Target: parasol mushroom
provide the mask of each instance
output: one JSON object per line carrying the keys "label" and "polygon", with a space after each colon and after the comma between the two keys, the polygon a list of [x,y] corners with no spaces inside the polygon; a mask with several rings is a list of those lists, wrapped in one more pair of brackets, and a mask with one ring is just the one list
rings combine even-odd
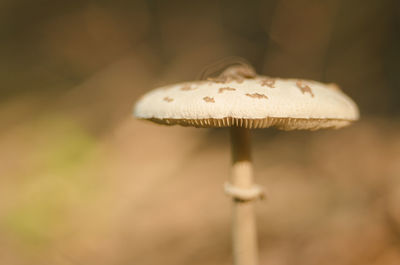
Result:
{"label": "parasol mushroom", "polygon": [[324,84],[319,82],[307,80],[273,78],[257,75],[249,65],[230,66],[217,77],[206,80],[182,83],[156,89],[143,96],[137,103],[134,110],[135,117],[166,125],[178,125],[210,128],[223,127],[230,127],[232,151],[232,167],[230,179],[225,185],[225,192],[233,198],[233,213],[232,222],[234,265],[254,265],[258,264],[257,242],[253,201],[262,197],[263,193],[261,188],[253,182],[253,172],[250,151],[250,129],[273,127],[284,130],[293,130],[297,129],[314,130],[326,128],[340,128],[348,125],[357,120],[359,116],[357,105],[334,84]]}

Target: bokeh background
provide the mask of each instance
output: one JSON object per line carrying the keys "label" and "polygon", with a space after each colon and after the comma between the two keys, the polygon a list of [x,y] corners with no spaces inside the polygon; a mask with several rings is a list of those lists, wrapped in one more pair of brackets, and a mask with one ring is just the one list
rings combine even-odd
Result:
{"label": "bokeh background", "polygon": [[400,8],[398,0],[272,0],[268,1],[224,0],[181,1],[169,0],[60,1],[48,0],[0,0],[0,265],[75,265],[230,264],[230,200],[222,193],[222,185],[229,173],[230,160],[228,131],[160,126],[133,119],[131,113],[133,103],[145,92],[157,86],[194,79],[215,62],[230,56],[239,56],[249,61],[259,73],[271,76],[307,78],[336,83],[360,105],[362,119],[351,127],[336,131],[302,132],[281,132],[273,129],[255,130],[253,136],[256,181],[267,188],[269,199],[257,203],[261,264],[278,265],[399,265],[400,261]]}

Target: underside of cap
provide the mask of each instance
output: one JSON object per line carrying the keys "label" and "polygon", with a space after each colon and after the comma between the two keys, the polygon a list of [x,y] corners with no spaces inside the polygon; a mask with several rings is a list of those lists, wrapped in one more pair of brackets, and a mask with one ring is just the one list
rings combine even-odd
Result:
{"label": "underside of cap", "polygon": [[160,124],[167,125],[175,125],[188,126],[202,128],[238,127],[252,129],[274,127],[281,130],[308,130],[329,129],[327,128],[338,129],[349,125],[353,122],[349,120],[333,119],[314,119],[292,118],[285,118],[267,117],[263,119],[250,119],[227,117],[226,118],[216,119],[212,118],[206,119],[164,119],[152,118],[147,120]]}

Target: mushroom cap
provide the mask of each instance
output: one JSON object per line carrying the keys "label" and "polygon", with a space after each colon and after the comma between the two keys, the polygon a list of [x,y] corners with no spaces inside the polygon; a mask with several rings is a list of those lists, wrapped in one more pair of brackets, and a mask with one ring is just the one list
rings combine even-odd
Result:
{"label": "mushroom cap", "polygon": [[231,68],[229,68],[217,78],[207,80],[181,83],[163,87],[151,91],[143,96],[136,104],[134,110],[134,116],[162,124],[201,127],[228,127],[233,126],[249,128],[264,128],[273,126],[283,130],[304,129],[314,130],[324,128],[338,128],[346,126],[359,118],[359,112],[356,104],[334,84],[325,84],[311,80],[283,79],[252,75],[247,72],[243,73]]}

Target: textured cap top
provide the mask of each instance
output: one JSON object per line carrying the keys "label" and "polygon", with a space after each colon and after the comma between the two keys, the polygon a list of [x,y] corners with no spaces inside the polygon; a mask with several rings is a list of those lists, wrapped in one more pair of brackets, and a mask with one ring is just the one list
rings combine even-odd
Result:
{"label": "textured cap top", "polygon": [[235,126],[249,128],[262,128],[274,126],[284,130],[302,129],[339,128],[345,126],[358,119],[359,115],[357,105],[334,84],[325,84],[314,81],[293,79],[282,79],[256,75],[250,67],[240,66],[235,66],[226,69],[219,77],[203,81],[187,82],[159,88],[149,92],[138,101],[134,110],[134,115],[139,118],[151,120],[158,123],[173,125],[178,124],[186,126],[205,127],[224,127]]}

